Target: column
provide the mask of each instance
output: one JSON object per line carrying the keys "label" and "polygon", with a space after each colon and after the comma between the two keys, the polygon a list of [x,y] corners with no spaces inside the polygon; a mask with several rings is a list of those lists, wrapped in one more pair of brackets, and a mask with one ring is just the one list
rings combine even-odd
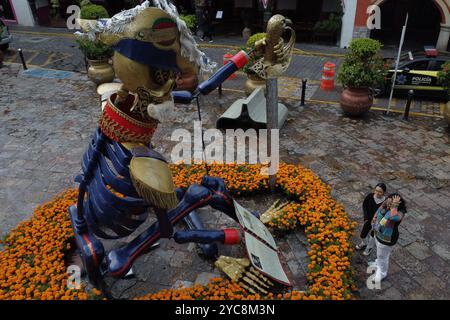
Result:
{"label": "column", "polygon": [[34,26],[35,22],[33,16],[30,6],[27,0],[11,0],[11,3],[15,12],[16,17],[19,25],[28,26]]}
{"label": "column", "polygon": [[357,4],[357,0],[344,0],[343,3],[345,5],[344,12],[342,19],[341,35],[340,42],[340,48],[346,48],[349,44],[353,37],[353,33],[356,13]]}
{"label": "column", "polygon": [[447,49],[448,44],[450,35],[450,25],[447,25],[441,24],[441,27],[439,35],[437,42],[436,47],[438,50],[442,50],[446,51]]}

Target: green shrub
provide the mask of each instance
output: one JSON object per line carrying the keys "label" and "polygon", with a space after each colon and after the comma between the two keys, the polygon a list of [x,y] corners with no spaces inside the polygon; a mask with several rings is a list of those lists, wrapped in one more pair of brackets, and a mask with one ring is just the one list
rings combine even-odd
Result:
{"label": "green shrub", "polygon": [[338,79],[344,87],[353,87],[357,88],[366,87],[372,87],[377,85],[383,83],[388,72],[387,67],[384,63],[382,58],[379,53],[382,46],[380,42],[376,40],[365,38],[351,40],[349,51],[346,55],[343,63],[339,71]]}
{"label": "green shrub", "polygon": [[93,4],[89,4],[82,7],[80,13],[80,18],[83,19],[93,20],[105,18],[109,18],[109,15],[107,11],[103,6]]}
{"label": "green shrub", "polygon": [[78,0],[80,8],[81,7],[83,7],[87,5],[91,5],[92,3],[91,4],[90,0]]}
{"label": "green shrub", "polygon": [[94,60],[99,60],[106,59],[112,56],[113,52],[111,47],[97,40],[95,41],[90,40],[87,38],[79,38],[75,40],[78,44],[80,49],[86,57],[87,59]]}
{"label": "green shrub", "polygon": [[443,86],[448,89],[450,89],[450,61],[448,61],[443,64],[441,69],[438,73],[438,75],[437,75],[439,83]]}
{"label": "green shrub", "polygon": [[248,47],[253,48],[254,48],[256,42],[260,40],[265,38],[266,37],[266,33],[256,33],[249,37],[249,38],[246,43]]}
{"label": "green shrub", "polygon": [[378,54],[382,48],[382,44],[377,40],[372,39],[368,38],[360,38],[352,40],[349,46],[349,50],[352,55],[360,59],[369,59]]}
{"label": "green shrub", "polygon": [[337,32],[340,30],[342,23],[342,19],[340,15],[338,14],[331,13],[328,18],[327,20],[318,21],[315,25],[314,24],[313,30],[317,32]]}
{"label": "green shrub", "polygon": [[190,30],[194,30],[196,28],[197,24],[197,18],[195,15],[191,14],[181,14],[180,17],[186,24],[187,26]]}

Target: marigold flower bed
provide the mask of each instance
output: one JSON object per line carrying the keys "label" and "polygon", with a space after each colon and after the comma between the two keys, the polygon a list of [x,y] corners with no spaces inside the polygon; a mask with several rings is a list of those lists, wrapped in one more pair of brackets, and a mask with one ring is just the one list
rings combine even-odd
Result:
{"label": "marigold flower bed", "polygon": [[[307,277],[308,288],[306,292],[295,291],[282,295],[275,296],[271,294],[265,297],[249,294],[237,284],[224,279],[213,279],[208,285],[162,291],[141,297],[142,299],[353,299],[352,291],[356,290],[353,281],[353,271],[350,265],[352,251],[351,236],[355,223],[350,222],[344,208],[330,196],[330,187],[323,183],[312,171],[301,166],[281,163],[278,174],[277,187],[293,201],[284,207],[281,215],[269,222],[269,227],[286,231],[303,225],[310,246],[308,254],[310,258]],[[79,290],[67,289],[67,276],[64,260],[65,253],[69,250],[73,234],[68,215],[68,207],[76,202],[77,190],[68,190],[42,206],[37,207],[32,218],[19,224],[4,240],[4,250],[0,252],[0,299],[96,299],[100,293],[96,289],[91,293],[85,292],[83,288]],[[268,190],[268,178],[260,174],[261,165],[227,165],[215,164],[209,166],[209,175],[222,177],[231,193],[238,196],[246,196]],[[175,186],[185,188],[194,183],[199,183],[205,172],[204,166],[199,164],[187,165],[179,164],[171,165]]]}

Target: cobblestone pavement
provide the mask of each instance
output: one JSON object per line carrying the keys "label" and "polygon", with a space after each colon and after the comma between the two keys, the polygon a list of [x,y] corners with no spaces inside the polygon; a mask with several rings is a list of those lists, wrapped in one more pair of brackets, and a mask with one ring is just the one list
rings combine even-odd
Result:
{"label": "cobblestone pavement", "polygon": [[[79,72],[85,72],[86,68],[84,60],[74,40],[74,36],[69,30],[49,28],[37,28],[42,32],[33,32],[31,28],[20,27],[14,27],[12,32],[14,37],[10,50],[5,53],[5,63],[20,63],[20,58],[17,49],[22,48],[26,62],[31,67],[36,66],[55,69]],[[294,55],[290,66],[285,74],[279,79],[280,96],[287,97],[301,98],[302,79],[307,79],[307,88],[305,98],[314,103],[336,103],[340,98],[341,88],[337,82],[335,90],[329,91],[320,91],[320,83],[323,67],[326,62],[334,62],[337,71],[342,61],[342,55],[346,50],[331,46],[297,43]],[[213,44],[199,42],[203,49],[211,59],[221,64],[223,59],[223,55],[239,48],[244,43],[240,37],[218,37]],[[418,98],[413,101],[410,111],[411,116],[420,115],[438,117],[442,116],[444,105],[443,101],[430,101]],[[240,90],[244,87],[246,77],[243,73],[239,73],[236,79],[225,83],[223,87],[227,89]],[[403,113],[406,102],[405,97],[395,97],[391,105],[394,112]],[[388,97],[382,97],[373,101],[376,109],[385,110],[388,105]]]}
{"label": "cobblestone pavement", "polygon": [[[387,117],[374,110],[365,118],[357,120],[343,117],[337,104],[317,105],[309,103],[302,108],[297,100],[285,99],[289,112],[288,120],[281,131],[280,151],[282,160],[301,164],[310,168],[332,187],[334,197],[344,205],[351,218],[362,224],[361,201],[379,180],[386,182],[389,192],[399,191],[408,200],[408,215],[400,227],[400,240],[393,253],[388,277],[382,284],[382,290],[367,290],[366,285],[366,258],[356,252],[352,263],[356,269],[360,297],[364,299],[450,299],[450,237],[448,232],[450,225],[450,161],[449,132],[443,120],[423,117],[404,121],[396,115]],[[11,64],[0,70],[0,236],[5,234],[21,221],[30,217],[36,205],[46,201],[65,188],[76,186],[72,179],[79,172],[82,154],[98,120],[100,109],[94,85],[87,80],[85,74],[67,73],[64,79],[37,78],[21,73],[19,65]],[[136,278],[126,280],[108,280],[115,297],[128,298],[180,284],[201,283],[218,272],[210,261],[205,260],[198,255],[195,245],[180,245],[164,239],[157,249],[139,258],[135,265]],[[282,250],[288,272],[295,281],[295,288],[304,289],[307,260],[307,249],[304,235],[300,230],[277,240]],[[159,151],[168,156],[175,142],[170,141],[171,131],[176,128],[193,129],[193,120],[197,119],[194,105],[178,105],[175,120],[158,128],[154,141]],[[204,99],[203,119],[205,128],[212,128],[216,120],[235,99],[242,97],[242,93],[225,91],[223,96],[213,93]],[[200,213],[208,226],[218,228],[229,225],[230,221],[205,208]],[[263,210],[274,198],[260,196],[256,198],[239,199],[247,208]],[[219,253],[242,256],[242,247],[229,248],[221,247]]]}

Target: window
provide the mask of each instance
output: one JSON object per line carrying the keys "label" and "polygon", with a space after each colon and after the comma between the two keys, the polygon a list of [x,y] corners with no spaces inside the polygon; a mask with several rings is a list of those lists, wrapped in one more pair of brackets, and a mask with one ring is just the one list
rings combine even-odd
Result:
{"label": "window", "polygon": [[427,60],[420,60],[418,61],[414,61],[405,65],[404,68],[408,68],[411,70],[427,70],[429,61]]}
{"label": "window", "polygon": [[440,71],[442,69],[442,65],[446,62],[443,60],[432,60],[434,61],[430,61],[430,66],[429,64],[428,70],[435,71]]}

